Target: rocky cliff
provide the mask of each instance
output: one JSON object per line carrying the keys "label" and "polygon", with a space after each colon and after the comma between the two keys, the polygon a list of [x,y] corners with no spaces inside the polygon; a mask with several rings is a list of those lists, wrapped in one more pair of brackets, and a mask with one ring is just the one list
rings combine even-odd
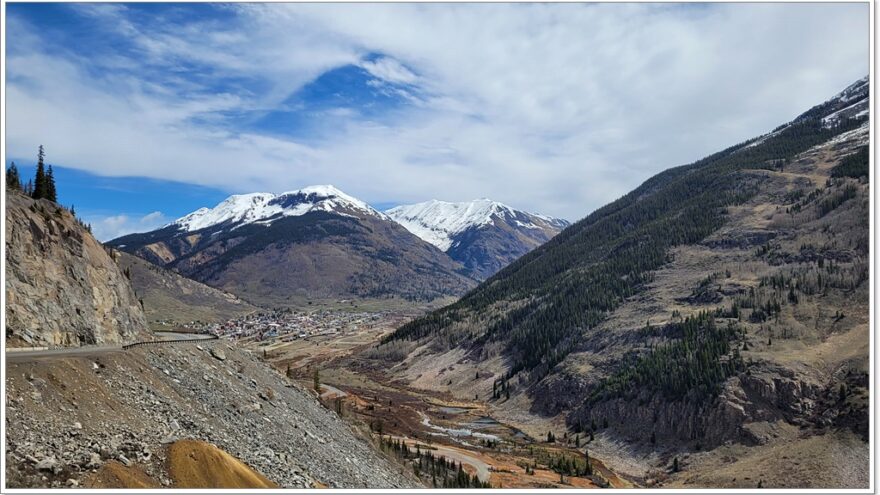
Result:
{"label": "rocky cliff", "polygon": [[44,346],[75,346],[112,343],[134,340],[146,334],[147,328],[144,312],[128,281],[108,252],[66,209],[46,200],[34,200],[15,191],[7,194],[6,215],[6,344],[15,347]]}

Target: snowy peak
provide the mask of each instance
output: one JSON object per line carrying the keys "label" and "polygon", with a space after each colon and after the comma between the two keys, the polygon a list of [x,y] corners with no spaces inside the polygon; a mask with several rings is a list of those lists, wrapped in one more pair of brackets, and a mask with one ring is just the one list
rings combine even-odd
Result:
{"label": "snowy peak", "polygon": [[434,200],[416,204],[399,206],[386,211],[387,215],[415,235],[444,251],[448,251],[455,244],[457,236],[473,228],[478,228],[498,222],[504,222],[521,229],[560,230],[569,224],[566,221],[516,210],[504,204],[484,198],[466,202],[449,202]]}
{"label": "snowy peak", "polygon": [[365,214],[386,218],[383,214],[372,208],[364,202],[348,195],[331,185],[317,185],[276,195],[269,193],[254,193],[231,196],[213,208],[201,208],[171,223],[183,230],[190,232],[218,225],[229,225],[235,227],[253,223],[268,225],[277,219],[289,216],[300,216],[313,211],[323,211],[349,216],[356,216]]}
{"label": "snowy peak", "polygon": [[264,213],[264,204],[275,196],[268,193],[252,193],[254,194],[233,195],[211,209],[207,208],[201,208],[175,221],[171,225],[177,225],[188,231],[193,231],[228,222],[233,223],[249,223],[262,217]]}

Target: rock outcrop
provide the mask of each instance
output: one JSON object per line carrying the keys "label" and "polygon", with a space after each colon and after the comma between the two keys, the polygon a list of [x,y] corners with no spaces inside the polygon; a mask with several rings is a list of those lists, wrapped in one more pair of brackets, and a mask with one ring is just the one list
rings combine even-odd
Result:
{"label": "rock outcrop", "polygon": [[101,244],[66,209],[46,200],[35,200],[16,192],[9,192],[6,204],[6,344],[13,347],[48,346],[74,346],[115,343],[134,340],[146,334],[147,328],[143,310],[123,272]]}

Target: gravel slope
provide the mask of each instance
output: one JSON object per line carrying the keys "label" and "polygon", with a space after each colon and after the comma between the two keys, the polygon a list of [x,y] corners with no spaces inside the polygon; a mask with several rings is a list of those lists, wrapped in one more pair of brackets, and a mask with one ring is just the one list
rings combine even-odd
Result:
{"label": "gravel slope", "polygon": [[8,363],[7,376],[7,482],[10,487],[49,487],[74,486],[112,458],[128,465],[137,465],[167,487],[171,482],[161,468],[166,456],[166,446],[179,439],[190,438],[211,442],[283,487],[312,487],[318,483],[345,488],[388,488],[420,486],[411,476],[379,455],[344,422],[320,405],[313,394],[294,385],[249,353],[220,340],[207,343],[166,345],[89,357],[77,357]]}

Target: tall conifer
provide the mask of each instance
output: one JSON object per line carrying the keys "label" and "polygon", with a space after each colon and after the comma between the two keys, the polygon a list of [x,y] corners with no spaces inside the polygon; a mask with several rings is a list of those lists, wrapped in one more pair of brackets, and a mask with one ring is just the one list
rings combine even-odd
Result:
{"label": "tall conifer", "polygon": [[44,160],[45,155],[43,146],[40,144],[38,154],[38,162],[34,182],[32,196],[35,199],[42,199],[47,197],[47,180],[45,171]]}
{"label": "tall conifer", "polygon": [[53,202],[57,202],[57,194],[55,182],[53,168],[49,164],[46,176],[46,199],[47,199]]}

